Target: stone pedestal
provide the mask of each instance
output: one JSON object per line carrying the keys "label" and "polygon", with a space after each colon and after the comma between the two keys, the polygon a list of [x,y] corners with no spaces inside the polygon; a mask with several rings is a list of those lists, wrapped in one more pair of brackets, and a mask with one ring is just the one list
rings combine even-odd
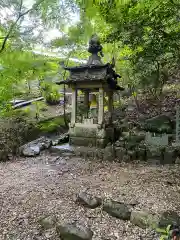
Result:
{"label": "stone pedestal", "polygon": [[113,141],[114,137],[114,128],[102,128],[97,124],[87,124],[87,121],[86,124],[78,124],[78,123],[73,126],[70,127],[69,132],[70,143],[71,145],[80,146],[84,146],[95,147],[104,148],[108,143]]}

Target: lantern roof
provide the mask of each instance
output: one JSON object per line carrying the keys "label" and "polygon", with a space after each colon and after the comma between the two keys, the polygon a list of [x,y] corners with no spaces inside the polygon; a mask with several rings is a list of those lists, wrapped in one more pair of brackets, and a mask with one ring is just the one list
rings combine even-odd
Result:
{"label": "lantern roof", "polygon": [[89,42],[88,52],[91,54],[88,59],[86,64],[78,66],[72,67],[64,67],[64,69],[69,71],[70,75],[68,79],[57,83],[58,85],[63,84],[74,84],[74,83],[78,84],[78,82],[95,82],[99,81],[101,82],[108,83],[110,88],[114,89],[115,90],[123,90],[125,89],[117,85],[117,78],[120,78],[121,76],[115,72],[114,68],[114,64],[107,63],[105,64],[102,62],[101,57],[103,57],[103,51],[102,53],[103,48],[100,42],[99,38],[95,33],[91,38]]}

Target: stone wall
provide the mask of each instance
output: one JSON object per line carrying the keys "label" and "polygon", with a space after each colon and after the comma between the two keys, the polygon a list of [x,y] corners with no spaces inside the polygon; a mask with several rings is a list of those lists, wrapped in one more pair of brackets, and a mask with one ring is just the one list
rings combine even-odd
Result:
{"label": "stone wall", "polygon": [[[117,120],[114,122],[115,130],[115,141],[113,144],[109,143],[105,148],[100,150],[95,148],[91,148],[87,149],[82,147],[78,149],[77,153],[83,156],[83,157],[100,159],[104,160],[113,161],[122,161],[126,162],[135,161],[142,161],[155,164],[169,164],[180,163],[180,147],[172,144],[175,138],[174,128],[173,130],[172,124],[167,117],[160,116],[161,122],[160,124],[159,120],[159,116],[156,118],[149,119],[141,124],[141,126],[136,124],[137,123],[128,122],[127,119]],[[168,144],[166,144],[166,141],[154,141],[154,145],[152,141],[148,142],[146,137],[152,127],[157,137],[153,137],[153,139],[159,138],[160,140],[162,135],[162,140],[167,137],[168,139]],[[157,119],[157,124],[156,126],[156,121]]]}

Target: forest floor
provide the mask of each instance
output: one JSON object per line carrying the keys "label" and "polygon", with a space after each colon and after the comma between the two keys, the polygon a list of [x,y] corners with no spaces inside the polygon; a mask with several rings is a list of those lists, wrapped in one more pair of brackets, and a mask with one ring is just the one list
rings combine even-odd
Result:
{"label": "forest floor", "polygon": [[94,233],[93,240],[116,240],[132,240],[149,239],[153,240],[157,239],[149,229],[143,230],[134,226],[129,222],[125,222],[112,217],[105,213],[99,208],[93,210],[82,207],[74,203],[74,196],[81,191],[85,190],[97,196],[110,198],[127,203],[136,200],[137,202],[136,209],[146,210],[157,213],[167,210],[174,210],[180,214],[180,180],[179,175],[180,167],[175,165],[169,166],[158,166],[136,163],[129,164],[106,162],[92,162],[80,158],[67,156],[62,157],[51,155],[47,152],[43,152],[41,155],[35,158],[20,158],[14,161],[4,163],[0,163],[0,230],[0,240],[46,240],[44,239],[54,240],[59,239],[54,229],[46,230],[42,230],[39,224],[39,219],[50,215],[55,216],[62,222],[77,220],[90,226]]}

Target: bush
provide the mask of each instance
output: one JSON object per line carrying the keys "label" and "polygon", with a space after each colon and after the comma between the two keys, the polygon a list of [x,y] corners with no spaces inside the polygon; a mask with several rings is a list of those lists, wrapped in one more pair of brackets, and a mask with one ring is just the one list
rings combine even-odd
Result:
{"label": "bush", "polygon": [[57,90],[54,90],[46,94],[45,98],[47,103],[47,104],[51,105],[55,105],[59,103],[60,101],[60,95]]}
{"label": "bush", "polygon": [[11,117],[10,115],[9,117],[10,113],[2,118],[1,117],[0,138],[0,160],[3,161],[8,160],[8,155],[10,154],[15,155],[18,153],[19,147],[25,143],[25,139],[27,139],[28,133],[30,128],[34,127],[34,126],[26,121],[24,116],[18,115],[16,111]]}
{"label": "bush", "polygon": [[43,95],[46,101],[49,105],[55,105],[59,103],[60,101],[60,94],[57,87],[52,85],[53,84],[43,83],[41,86],[42,92],[43,90]]}

